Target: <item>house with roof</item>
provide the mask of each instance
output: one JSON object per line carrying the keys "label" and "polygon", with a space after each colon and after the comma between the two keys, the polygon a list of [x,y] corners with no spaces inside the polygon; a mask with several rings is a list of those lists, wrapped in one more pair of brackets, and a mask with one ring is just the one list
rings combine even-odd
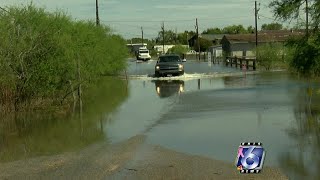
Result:
{"label": "house with roof", "polygon": [[144,47],[146,48],[147,47],[147,43],[142,43],[144,44],[140,43],[137,43],[139,44],[126,44],[127,47],[130,53],[134,53],[138,51],[140,47],[141,48]]}
{"label": "house with roof", "polygon": [[[220,42],[222,39],[224,35],[225,34],[201,34],[200,33],[199,38],[210,41],[214,45],[220,44]],[[196,44],[197,40],[198,40],[197,35],[195,35],[191,37],[188,41],[190,47],[192,47]]]}
{"label": "house with roof", "polygon": [[[255,46],[256,42],[256,38],[255,34],[233,34],[231,35],[224,35],[224,36],[221,41],[222,49],[225,54],[229,56],[255,56],[254,53]],[[304,32],[298,31],[292,31],[288,30],[290,31],[262,31],[258,33],[258,45],[269,43],[283,43],[289,39],[295,37],[304,35]]]}
{"label": "house with roof", "polygon": [[[157,53],[164,53],[162,52],[167,53],[169,49],[173,48],[175,45],[163,45],[165,46],[161,45],[154,45],[153,48]],[[187,45],[180,45],[182,46],[188,49],[189,49],[189,46]]]}
{"label": "house with roof", "polygon": [[207,53],[210,53],[211,55],[211,61],[214,61],[218,58],[222,58],[223,56],[222,46],[220,45],[213,45],[215,46],[210,46],[207,51]]}

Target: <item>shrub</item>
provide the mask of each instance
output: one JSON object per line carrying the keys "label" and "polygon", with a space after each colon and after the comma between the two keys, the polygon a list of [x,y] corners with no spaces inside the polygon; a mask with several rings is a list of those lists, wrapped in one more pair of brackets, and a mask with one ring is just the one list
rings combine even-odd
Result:
{"label": "shrub", "polygon": [[50,13],[41,8],[37,8],[31,4],[23,7],[9,7],[7,12],[2,11],[0,14],[0,41],[2,42],[0,48],[0,87],[6,87],[14,96],[13,103],[25,102],[34,98],[60,98],[64,96],[66,92],[70,91],[70,87],[79,85],[81,83],[88,82],[95,79],[104,74],[115,74],[122,70],[126,67],[126,63],[127,51],[124,39],[117,35],[112,34],[110,28],[105,26],[96,26],[94,22],[88,21],[74,21],[69,16],[62,12],[58,11]]}
{"label": "shrub", "polygon": [[287,66],[290,62],[292,58],[292,48],[287,47],[283,44],[277,43],[267,43],[269,44],[259,45],[258,47],[255,51],[257,58],[258,65],[266,69],[266,70],[270,70],[276,68],[287,68]]}

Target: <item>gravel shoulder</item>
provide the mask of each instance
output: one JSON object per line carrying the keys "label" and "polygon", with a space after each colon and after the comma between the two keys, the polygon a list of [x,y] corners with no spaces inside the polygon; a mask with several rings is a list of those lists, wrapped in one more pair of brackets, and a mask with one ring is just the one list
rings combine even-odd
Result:
{"label": "gravel shoulder", "polygon": [[145,136],[139,135],[120,143],[112,145],[107,144],[95,144],[79,152],[72,152],[54,156],[46,156],[12,162],[8,163],[0,164],[0,179],[128,179],[132,180],[155,179],[247,179],[289,179],[277,169],[265,167],[262,173],[254,175],[250,174],[244,175],[237,172],[233,164],[200,156],[190,155],[174,151],[158,146],[151,145],[145,143]]}

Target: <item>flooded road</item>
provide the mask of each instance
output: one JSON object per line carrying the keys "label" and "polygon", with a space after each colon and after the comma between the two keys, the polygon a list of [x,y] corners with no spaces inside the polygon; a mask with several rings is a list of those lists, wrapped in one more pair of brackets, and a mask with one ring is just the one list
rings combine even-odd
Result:
{"label": "flooded road", "polygon": [[[319,123],[320,105],[320,87],[319,82],[308,82],[283,72],[275,72],[244,75],[240,70],[219,65],[213,65],[206,62],[186,62],[186,76],[160,79],[152,78],[155,61],[151,61],[147,63],[136,63],[131,61],[128,70],[129,79],[127,89],[125,81],[111,80],[99,84],[94,90],[96,96],[90,96],[90,100],[84,101],[90,104],[90,108],[85,112],[83,121],[61,119],[54,117],[24,116],[23,120],[6,125],[2,124],[0,146],[0,164],[8,163],[38,157],[56,155],[71,152],[78,152],[96,143],[100,148],[99,153],[103,157],[102,152],[114,144],[118,144],[129,140],[137,136],[143,136],[143,144],[155,145],[178,152],[219,160],[230,164],[234,162],[239,143],[247,141],[262,142],[267,152],[265,160],[265,166],[278,168],[291,179],[313,179],[320,176],[318,169],[320,169],[320,127]],[[144,152],[134,158],[143,158]],[[113,177],[121,180],[122,174]],[[39,119],[34,124],[33,119]]]}

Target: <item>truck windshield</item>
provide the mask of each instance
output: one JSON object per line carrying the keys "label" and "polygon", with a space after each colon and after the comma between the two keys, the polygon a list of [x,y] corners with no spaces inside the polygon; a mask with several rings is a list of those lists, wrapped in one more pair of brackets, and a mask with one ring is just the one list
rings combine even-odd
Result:
{"label": "truck windshield", "polygon": [[141,53],[150,53],[147,51],[138,51]]}
{"label": "truck windshield", "polygon": [[159,62],[180,62],[180,60],[179,56],[164,56],[159,58]]}

